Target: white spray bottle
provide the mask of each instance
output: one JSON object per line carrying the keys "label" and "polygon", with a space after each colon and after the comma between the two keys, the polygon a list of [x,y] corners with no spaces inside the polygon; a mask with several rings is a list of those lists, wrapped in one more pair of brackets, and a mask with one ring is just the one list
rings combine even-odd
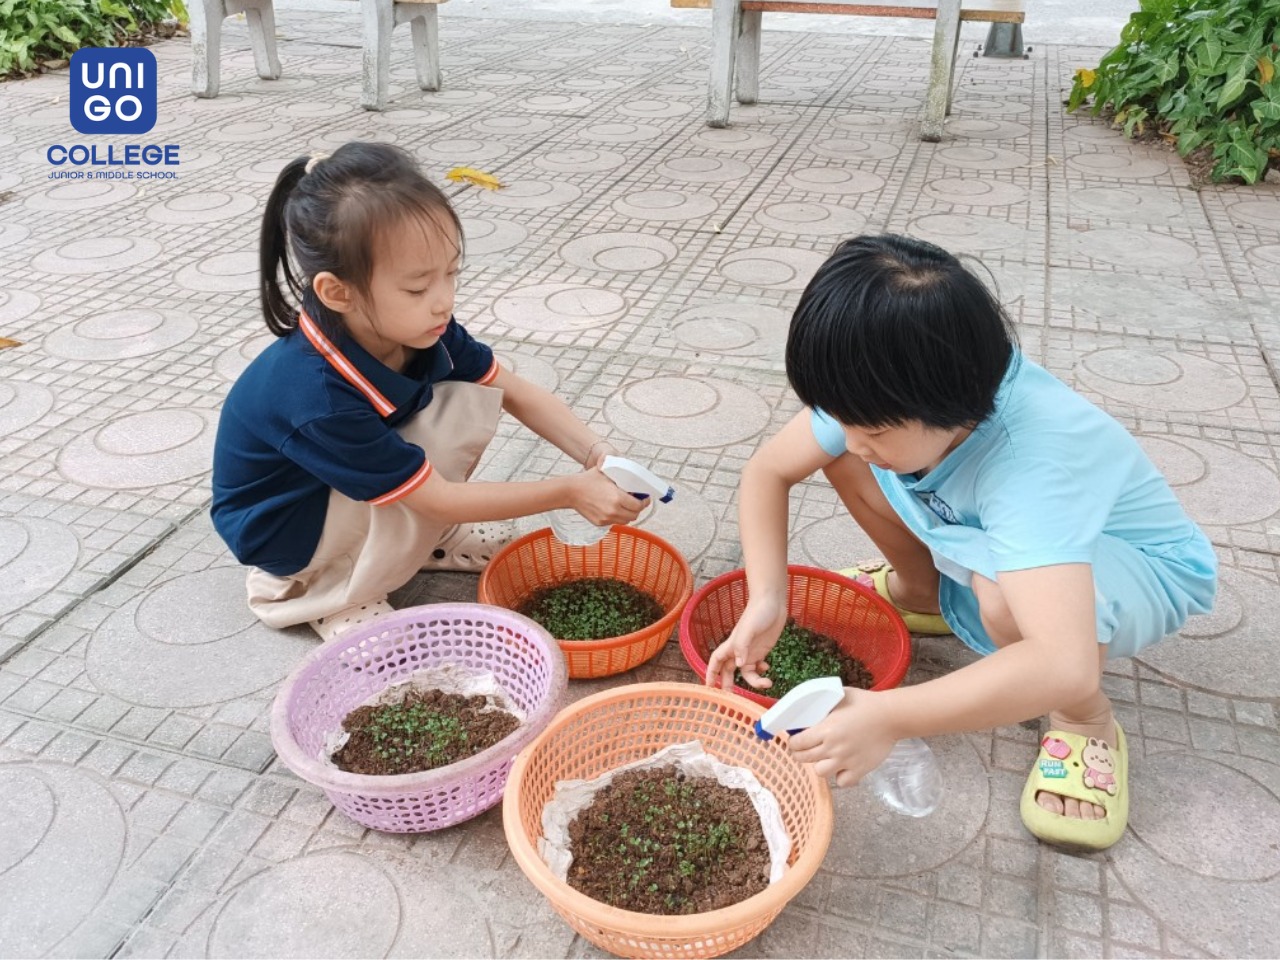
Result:
{"label": "white spray bottle", "polygon": [[[942,790],[941,774],[931,750],[923,740],[913,738],[898,741],[880,766],[865,776],[862,782],[883,802],[896,812],[915,817],[923,817],[932,812],[940,802]],[[784,730],[790,735],[821,722],[844,698],[843,684],[838,676],[811,679],[798,685],[782,698],[755,723],[756,734],[766,741]]]}
{"label": "white spray bottle", "polygon": [[[654,496],[660,503],[669,503],[675,496],[674,488],[640,464],[626,458],[615,456],[606,456],[600,465],[601,471],[618,486],[642,501]],[[550,524],[554,536],[564,544],[572,546],[589,546],[604,538],[610,528],[593,524],[574,509],[563,509],[550,512]]]}

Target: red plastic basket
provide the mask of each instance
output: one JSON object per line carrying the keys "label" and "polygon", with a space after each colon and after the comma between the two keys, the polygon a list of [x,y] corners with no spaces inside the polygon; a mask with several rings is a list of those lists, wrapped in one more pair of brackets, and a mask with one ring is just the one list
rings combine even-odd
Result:
{"label": "red plastic basket", "polygon": [[[873,590],[835,572],[809,566],[789,565],[788,613],[799,625],[832,637],[844,652],[862,661],[875,679],[873,690],[891,689],[901,683],[911,662],[910,635],[899,613]],[[698,676],[705,679],[710,654],[730,633],[747,605],[748,594],[745,570],[736,570],[713,579],[694,594],[681,617],[679,633],[682,654]],[[735,685],[734,692],[768,707],[777,700],[762,692]]]}

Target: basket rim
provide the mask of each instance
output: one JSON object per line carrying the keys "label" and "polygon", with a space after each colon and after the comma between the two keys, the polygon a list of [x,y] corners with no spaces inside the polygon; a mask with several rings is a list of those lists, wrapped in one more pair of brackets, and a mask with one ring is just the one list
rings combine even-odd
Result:
{"label": "basket rim", "polygon": [[[609,533],[616,533],[621,537],[629,536],[649,541],[675,560],[682,575],[681,597],[662,618],[647,626],[627,634],[593,640],[568,640],[552,637],[564,649],[587,653],[614,649],[644,642],[656,632],[671,632],[683,615],[694,592],[694,578],[690,565],[681,551],[664,538],[650,532],[621,524],[614,524]],[[483,604],[490,578],[490,572],[498,562],[527,542],[548,538],[555,539],[550,527],[542,527],[511,542],[494,555],[480,576],[477,593]],[[506,611],[511,608],[497,607]]]}
{"label": "basket rim", "polygon": [[691,940],[709,936],[708,931],[734,930],[784,908],[810,881],[826,855],[834,829],[834,805],[827,781],[816,774],[811,764],[801,764],[802,775],[813,784],[816,810],[809,842],[779,880],[743,901],[716,910],[681,916],[650,914],[613,907],[591,898],[555,878],[525,834],[518,810],[519,785],[532,752],[580,713],[599,704],[641,696],[652,697],[692,695],[744,713],[754,721],[764,714],[764,707],[725,691],[695,683],[665,681],[625,685],[596,693],[570,704],[517,755],[504,790],[502,809],[504,831],[509,846],[523,873],[556,909],[570,913],[586,922],[618,933],[644,928],[659,920],[665,930],[659,935],[625,933],[636,938],[680,939]]}
{"label": "basket rim", "polygon": [[279,759],[296,775],[323,790],[372,797],[388,797],[445,787],[486,769],[506,762],[536,736],[556,712],[567,688],[567,665],[558,645],[546,630],[530,619],[505,608],[479,603],[449,602],[408,607],[395,611],[397,617],[468,615],[472,617],[492,617],[494,612],[517,619],[548,652],[551,670],[548,693],[541,705],[527,717],[525,723],[499,742],[469,757],[435,769],[395,775],[357,774],[326,766],[303,750],[289,730],[289,701],[298,680],[315,662],[326,658],[334,648],[344,648],[376,638],[390,614],[320,644],[304,658],[282,683],[273,701],[270,716],[270,739]]}
{"label": "basket rim", "polygon": [[[893,688],[900,684],[910,666],[911,652],[911,636],[901,616],[893,606],[875,591],[838,572],[805,564],[787,564],[788,586],[793,575],[799,574],[827,581],[856,592],[887,615],[893,625],[901,650],[895,667],[868,690],[879,691]],[[690,638],[692,617],[699,604],[711,593],[731,583],[746,579],[746,569],[740,568],[717,576],[697,590],[686,604],[679,624],[679,643],[687,663],[705,684],[708,663],[695,648]],[[779,701],[764,690],[757,690],[736,685],[731,686],[732,692],[769,708]]]}

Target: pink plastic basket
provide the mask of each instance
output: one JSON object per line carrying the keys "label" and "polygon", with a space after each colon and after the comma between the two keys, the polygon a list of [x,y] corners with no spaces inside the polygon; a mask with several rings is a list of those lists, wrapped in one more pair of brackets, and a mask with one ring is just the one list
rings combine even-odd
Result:
{"label": "pink plastic basket", "polygon": [[[568,681],[564,658],[554,638],[533,621],[509,611],[479,604],[454,603],[419,606],[390,614],[319,646],[285,682],[273,703],[270,736],[281,761],[303,779],[321,788],[336,807],[360,824],[382,831],[411,834],[444,828],[476,816],[500,801],[514,756],[548,724],[558,709]],[[437,770],[393,776],[374,776],[347,773],[320,761],[327,735],[340,729],[344,716],[388,686],[409,678],[416,670],[448,663],[491,672],[528,720],[506,739],[471,757]]]}

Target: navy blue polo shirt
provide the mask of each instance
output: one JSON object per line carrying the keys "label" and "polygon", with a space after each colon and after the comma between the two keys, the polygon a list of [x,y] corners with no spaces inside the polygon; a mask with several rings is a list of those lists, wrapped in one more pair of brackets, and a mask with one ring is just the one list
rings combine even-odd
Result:
{"label": "navy blue polo shirt", "polygon": [[433,396],[433,384],[448,380],[490,383],[499,372],[490,348],[474,339],[453,318],[437,344],[417,354],[403,373],[388,368],[344,334],[332,342],[304,312],[297,329],[268,346],[245,370],[230,390],[221,413],[214,452],[212,520],[216,529],[240,562],[283,577],[309,565],[321,536],[331,488],[352,499],[382,506],[399,500],[426,482],[432,470],[427,454],[393,429],[427,406]]}

